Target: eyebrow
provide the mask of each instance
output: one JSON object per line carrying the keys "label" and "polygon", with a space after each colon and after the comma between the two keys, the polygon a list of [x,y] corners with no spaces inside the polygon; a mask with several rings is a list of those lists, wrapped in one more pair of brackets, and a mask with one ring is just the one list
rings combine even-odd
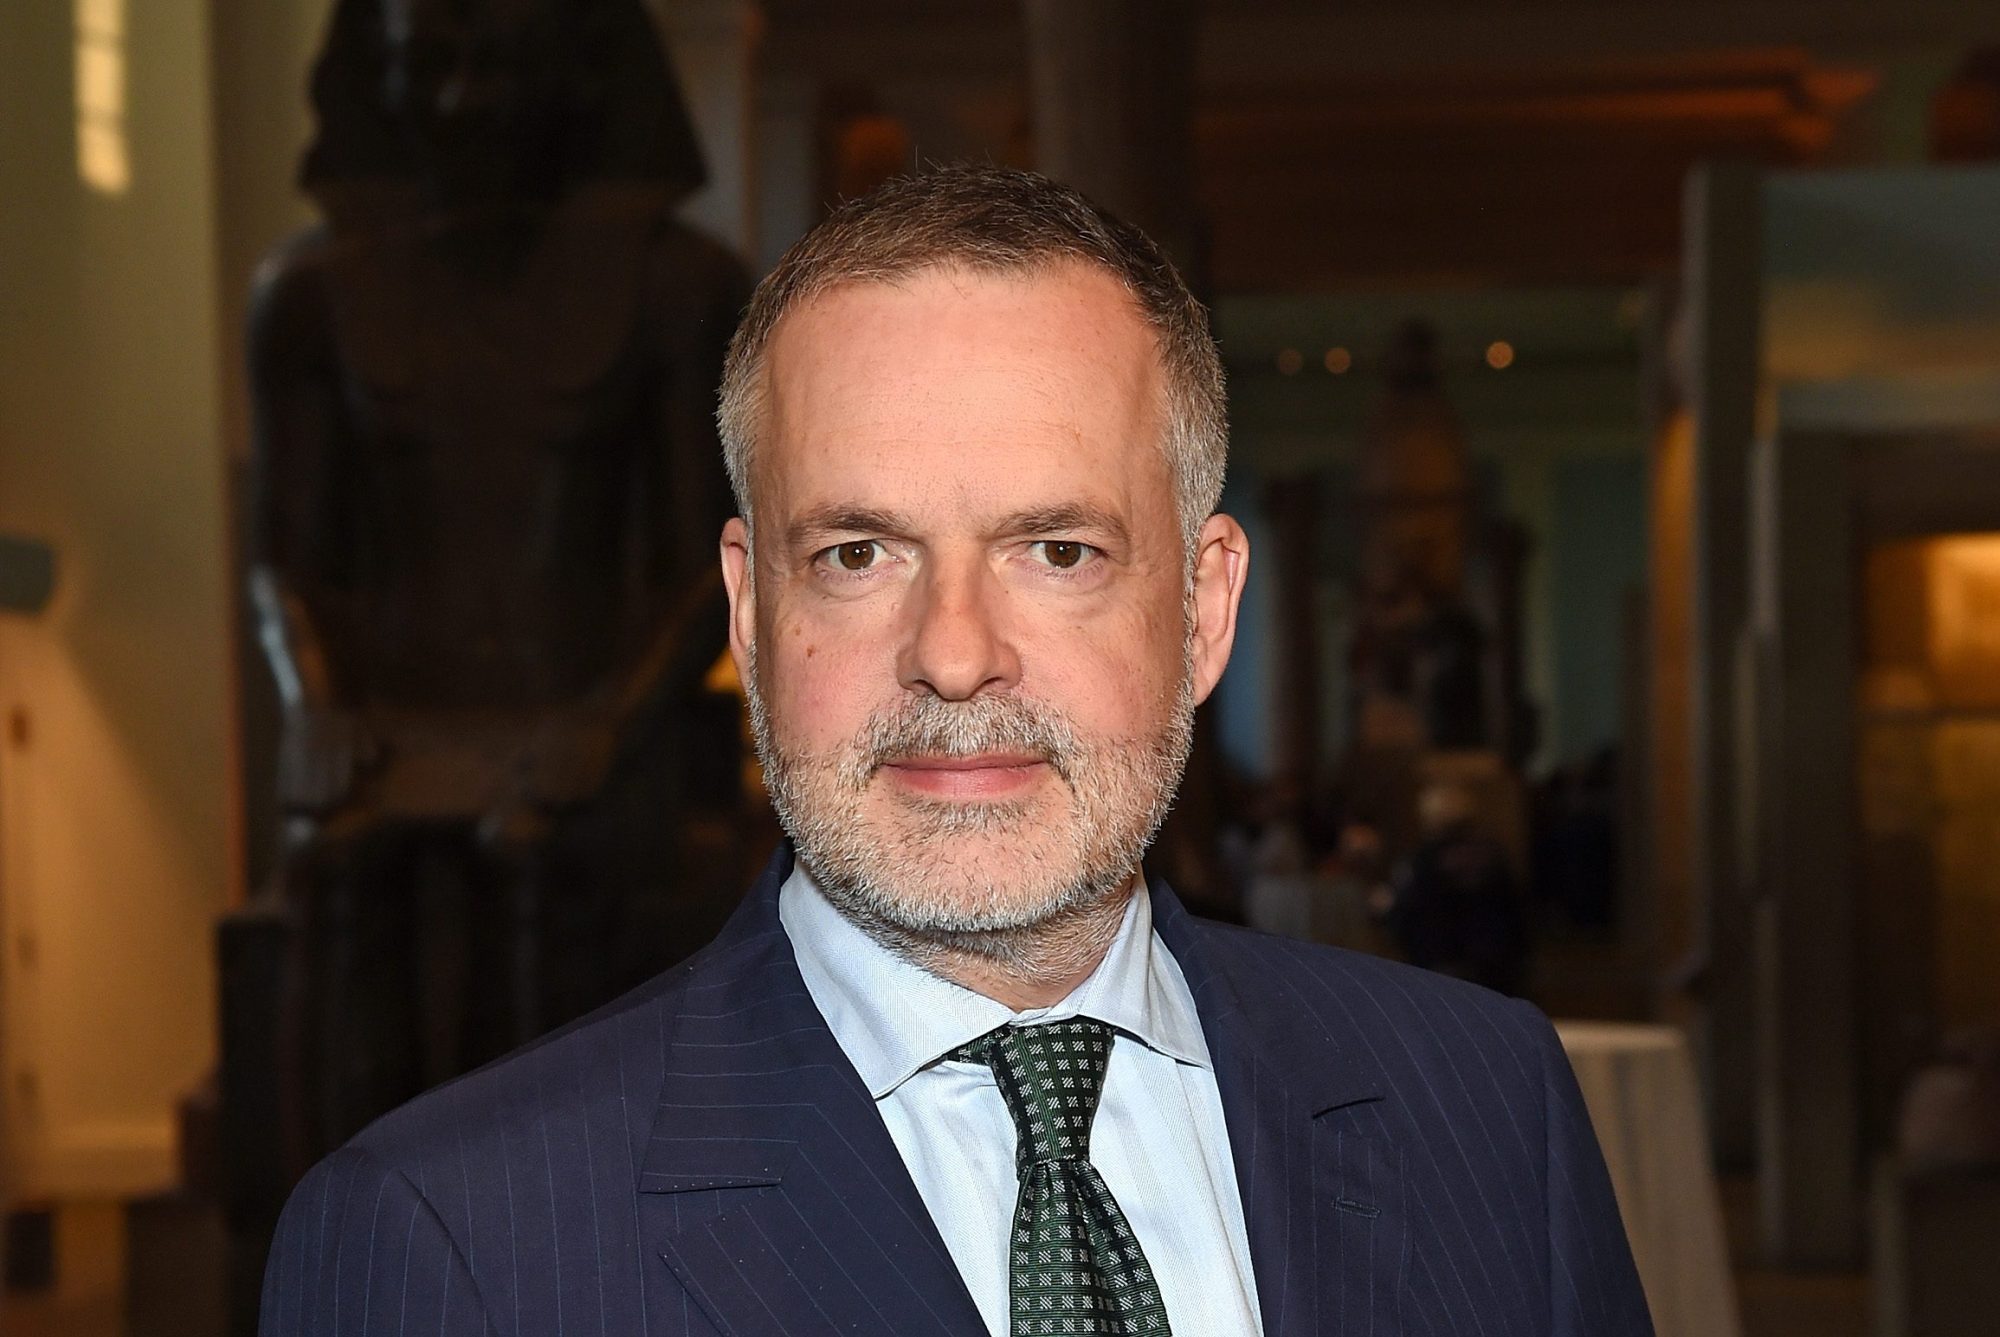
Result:
{"label": "eyebrow", "polygon": [[858,506],[836,503],[814,507],[804,512],[787,527],[787,538],[791,547],[798,548],[833,534],[854,533],[899,537],[906,537],[914,529],[908,519],[893,512]]}
{"label": "eyebrow", "polygon": [[[1107,509],[1086,503],[1071,502],[1028,508],[1003,516],[989,530],[995,536],[1067,534],[1079,532],[1099,535],[1119,544],[1129,543],[1130,533],[1122,518]],[[896,512],[833,502],[806,510],[787,527],[786,538],[793,549],[815,544],[831,535],[855,533],[900,538],[910,537],[916,528],[912,521]]]}
{"label": "eyebrow", "polygon": [[1129,531],[1122,519],[1111,511],[1088,503],[1061,503],[1019,511],[1003,518],[994,528],[996,533],[1008,535],[1031,534],[1093,533],[1123,544],[1129,541]]}

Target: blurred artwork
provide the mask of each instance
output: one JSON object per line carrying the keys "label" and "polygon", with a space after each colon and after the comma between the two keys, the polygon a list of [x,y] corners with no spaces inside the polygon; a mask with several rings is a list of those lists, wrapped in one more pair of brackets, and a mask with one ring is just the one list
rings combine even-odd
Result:
{"label": "blurred artwork", "polygon": [[[1501,806],[1515,816],[1520,802],[1519,766],[1533,747],[1533,710],[1521,696],[1521,575],[1529,544],[1522,526],[1480,514],[1465,431],[1444,390],[1438,336],[1428,323],[1412,320],[1399,330],[1384,361],[1384,390],[1364,432],[1357,485],[1361,548],[1349,656],[1350,749],[1342,768],[1349,804],[1378,828],[1388,850],[1406,855],[1428,837],[1419,813],[1418,794],[1444,770],[1468,765],[1481,776],[1481,793],[1496,785],[1509,796]],[[1506,823],[1506,847],[1518,856],[1517,821]]]}
{"label": "blurred artwork", "polygon": [[[287,838],[278,882],[225,950],[225,1100],[266,1104],[287,1145],[265,1159],[267,1179],[281,1181],[397,1103],[602,1002],[708,939],[738,888],[725,828],[739,787],[736,702],[703,686],[724,637],[715,538],[731,510],[711,414],[724,351],[749,288],[736,260],[673,215],[704,170],[664,49],[641,0],[338,0],[311,86],[319,127],[301,176],[324,221],[277,249],[259,274],[251,330],[254,443],[250,601],[284,712],[276,778]],[[249,947],[258,915],[295,927],[276,966]]]}
{"label": "blurred artwork", "polygon": [[1920,886],[1931,918],[1921,970],[1941,1025],[2000,1025],[2000,988],[1991,964],[2000,953],[2000,723],[1992,715],[2000,703],[2000,534],[1963,534],[1874,544],[1863,562],[1864,655],[1860,676],[1860,808],[1866,837],[1878,844],[1899,841],[1922,854],[1922,876],[1905,869],[1887,895],[1914,901]]}
{"label": "blurred artwork", "polygon": [[1366,426],[1358,487],[1369,516],[1361,555],[1365,581],[1374,588],[1402,587],[1432,598],[1453,594],[1463,586],[1471,537],[1473,497],[1468,447],[1458,414],[1443,391],[1437,332],[1427,322],[1411,321],[1398,330],[1384,360],[1385,392]]}
{"label": "blurred artwork", "polygon": [[[2000,1028],[2000,828],[2000,642],[1993,629],[2000,612],[2000,535],[1968,533],[1869,544],[1861,559],[1861,654],[1857,679],[1856,792],[1860,839],[1860,967],[1869,1004],[1862,1012],[1865,1131],[1873,1145],[1899,1141],[1914,1156],[1930,1141],[1909,1138],[1912,1125],[1941,1126],[1942,1117],[1899,1111],[1898,1100],[1914,1101],[1919,1112],[1943,1109],[1941,1094],[1980,1065],[1966,1060],[1957,1076],[1934,1070],[1936,1037],[1974,1037]],[[1907,1091],[1910,1074],[1930,1072]]]}

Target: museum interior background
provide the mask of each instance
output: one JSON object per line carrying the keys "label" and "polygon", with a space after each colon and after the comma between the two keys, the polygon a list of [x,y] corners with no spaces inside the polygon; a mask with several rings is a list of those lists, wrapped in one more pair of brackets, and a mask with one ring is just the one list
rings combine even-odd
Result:
{"label": "museum interior background", "polygon": [[[1050,171],[1162,237],[1212,308],[1232,387],[1231,509],[1258,554],[1238,648],[1156,862],[1208,912],[1467,974],[1532,997],[1565,1023],[1666,1332],[1971,1334],[2000,1298],[2000,631],[2000,7],[1971,0],[1349,0],[608,0],[406,5],[460,16],[439,48],[385,78],[384,0],[9,0],[0,10],[0,1190],[7,1212],[7,1332],[235,1334],[268,1212],[302,1162],[389,1102],[558,1022],[699,944],[727,912],[772,840],[704,572],[722,505],[706,414],[716,343],[753,280],[830,205],[922,160],[980,158]],[[411,111],[458,76],[479,67],[515,127],[505,152]],[[1597,1061],[1663,1085],[1636,1110],[1591,1087]]]}

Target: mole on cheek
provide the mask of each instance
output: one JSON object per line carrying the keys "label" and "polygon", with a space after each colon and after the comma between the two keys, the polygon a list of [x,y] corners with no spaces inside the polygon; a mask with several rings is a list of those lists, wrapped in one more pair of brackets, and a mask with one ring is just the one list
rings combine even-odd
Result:
{"label": "mole on cheek", "polygon": [[809,659],[816,655],[816,646],[808,645],[805,649],[805,657]]}

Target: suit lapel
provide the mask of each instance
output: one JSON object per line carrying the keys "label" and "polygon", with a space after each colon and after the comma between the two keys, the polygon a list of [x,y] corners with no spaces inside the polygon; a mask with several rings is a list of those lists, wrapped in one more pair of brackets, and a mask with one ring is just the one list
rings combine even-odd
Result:
{"label": "suit lapel", "polygon": [[1154,925],[1188,980],[1211,1052],[1242,1198],[1265,1337],[1356,1333],[1387,1337],[1400,1331],[1400,1296],[1409,1240],[1399,1152],[1380,1133],[1384,1121],[1372,1116],[1385,1088],[1363,1042],[1324,1033],[1304,1020],[1314,1012],[1288,993],[1299,981],[1259,952],[1256,969],[1227,971],[1213,933],[1188,914],[1166,885],[1153,881]]}
{"label": "suit lapel", "polygon": [[777,891],[790,870],[789,851],[782,850],[713,948],[696,964],[677,1029],[664,1045],[665,1084],[638,1182],[648,1237],[682,1285],[719,1328],[738,1336],[868,1331],[917,1334],[981,1332],[982,1321],[869,1094],[810,999],[777,916]]}
{"label": "suit lapel", "polygon": [[[791,867],[783,849],[715,945],[694,964],[677,1027],[663,1042],[665,1084],[638,1180],[645,1237],[716,1327],[735,1337],[865,1331],[923,1334],[981,1333],[984,1325],[868,1093],[810,999],[776,914],[777,891]],[[1157,880],[1153,885],[1155,927],[1187,977],[1213,1058],[1243,1204],[1265,1336],[1398,1333],[1410,1240],[1400,1157],[1375,1109],[1385,1090],[1362,1037],[1324,1033],[1288,991],[1297,983],[1259,951],[1255,968],[1229,970],[1224,946]]]}

